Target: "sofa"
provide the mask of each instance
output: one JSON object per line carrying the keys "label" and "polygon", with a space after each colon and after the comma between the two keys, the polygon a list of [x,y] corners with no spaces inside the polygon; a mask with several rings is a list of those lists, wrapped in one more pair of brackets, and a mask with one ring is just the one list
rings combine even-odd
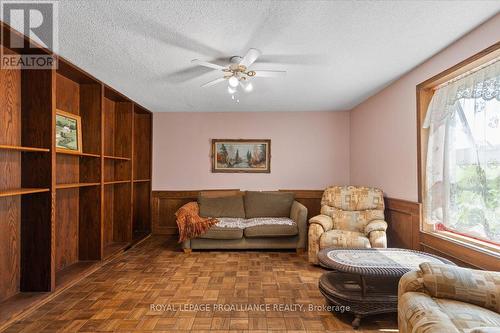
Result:
{"label": "sofa", "polygon": [[398,323],[400,333],[479,333],[500,332],[500,272],[492,272],[468,269],[444,264],[422,263],[419,270],[406,273],[399,281],[398,292]]}
{"label": "sofa", "polygon": [[321,214],[313,217],[309,220],[308,241],[308,253],[309,263],[318,264],[318,252],[322,249],[330,247],[347,248],[387,248],[386,230],[388,226],[384,219],[384,203],[383,192],[377,188],[357,186],[331,186],[324,191],[321,202]]}
{"label": "sofa", "polygon": [[217,218],[219,222],[213,226],[205,233],[197,237],[184,241],[182,245],[185,252],[198,249],[296,249],[298,253],[303,252],[306,246],[307,230],[307,207],[294,200],[294,193],[276,191],[272,192],[245,191],[201,191],[198,198],[199,212],[200,216],[205,217]]}

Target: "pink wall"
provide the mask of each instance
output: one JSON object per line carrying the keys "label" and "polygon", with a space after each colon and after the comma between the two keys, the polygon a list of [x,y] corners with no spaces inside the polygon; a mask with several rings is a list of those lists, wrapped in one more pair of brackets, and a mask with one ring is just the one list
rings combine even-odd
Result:
{"label": "pink wall", "polygon": [[[153,190],[182,190],[228,188],[237,188],[247,190],[301,189],[322,189],[331,184],[347,184],[349,180],[349,112],[232,112],[228,113],[154,113],[153,176]],[[212,138],[224,138],[271,139],[271,174],[231,174],[211,173],[210,148]]]}
{"label": "pink wall", "polygon": [[354,184],[362,184],[380,187],[390,197],[417,201],[418,196],[417,179],[416,105],[416,85],[499,41],[500,33],[500,14],[494,17],[413,70],[377,94],[371,97],[353,109],[350,115],[350,182]]}

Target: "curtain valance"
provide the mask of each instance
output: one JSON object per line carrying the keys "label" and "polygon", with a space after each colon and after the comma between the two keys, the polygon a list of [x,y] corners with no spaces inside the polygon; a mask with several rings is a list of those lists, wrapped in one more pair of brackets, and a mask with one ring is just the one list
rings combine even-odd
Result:
{"label": "curtain valance", "polygon": [[489,100],[496,99],[500,101],[500,59],[497,59],[496,61],[484,67],[446,85],[436,90],[429,106],[423,126],[425,128],[429,128],[431,123],[438,124],[442,122],[448,117],[453,114],[455,103],[459,100],[464,98],[471,99],[476,99]]}

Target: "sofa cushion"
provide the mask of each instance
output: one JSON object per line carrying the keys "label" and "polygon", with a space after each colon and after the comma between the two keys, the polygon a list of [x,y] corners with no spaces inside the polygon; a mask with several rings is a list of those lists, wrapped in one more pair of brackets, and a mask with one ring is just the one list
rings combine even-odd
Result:
{"label": "sofa cushion", "polygon": [[200,210],[200,216],[205,217],[228,217],[245,218],[245,212],[243,198],[241,195],[237,195],[218,197],[209,197],[201,195],[198,199]]}
{"label": "sofa cushion", "polygon": [[269,217],[290,217],[290,212],[294,199],[294,194],[286,192],[265,192],[247,191],[244,198],[246,218]]}
{"label": "sofa cushion", "polygon": [[255,218],[246,220],[247,227],[245,227],[244,232],[244,236],[248,238],[271,237],[289,237],[294,236],[298,234],[298,228],[296,223],[292,220],[288,218]]}
{"label": "sofa cushion", "polygon": [[500,315],[492,311],[472,304],[446,299],[441,299],[433,298],[424,293],[416,292],[407,292],[402,295],[398,301],[398,314],[401,324],[400,328],[402,332],[428,333],[455,332],[467,332],[471,329],[482,326],[491,327],[496,327],[500,326]]}
{"label": "sofa cushion", "polygon": [[243,236],[243,229],[239,228],[223,227],[219,227],[216,225],[209,229],[206,233],[199,236],[196,238],[207,239],[219,239],[224,240],[237,239],[241,239]]}

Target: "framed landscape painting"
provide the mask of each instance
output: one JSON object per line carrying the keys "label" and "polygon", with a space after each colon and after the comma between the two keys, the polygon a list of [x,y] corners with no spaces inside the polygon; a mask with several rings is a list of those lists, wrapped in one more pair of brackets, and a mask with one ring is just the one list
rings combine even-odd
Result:
{"label": "framed landscape painting", "polygon": [[241,139],[212,139],[212,172],[217,173],[270,173],[271,144],[271,140]]}
{"label": "framed landscape painting", "polygon": [[77,153],[82,153],[82,141],[81,124],[81,120],[80,116],[59,110],[56,110],[56,150],[60,150],[69,151]]}

